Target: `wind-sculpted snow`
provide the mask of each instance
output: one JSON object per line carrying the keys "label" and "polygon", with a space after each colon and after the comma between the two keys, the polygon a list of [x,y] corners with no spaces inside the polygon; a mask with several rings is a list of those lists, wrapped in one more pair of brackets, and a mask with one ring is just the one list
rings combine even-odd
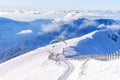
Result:
{"label": "wind-sculpted snow", "polygon": [[[51,19],[39,19],[32,21],[29,22],[17,21],[5,18],[0,18],[0,54],[0,62],[2,62],[17,56],[25,53],[32,50],[42,46],[48,45],[50,41],[56,38],[62,38],[66,40],[74,38],[83,36],[97,30],[110,29],[114,29],[113,26],[114,25],[120,25],[120,22],[116,20],[110,19],[94,19],[96,20],[91,19],[81,18],[69,21],[70,22],[62,21],[56,22],[55,20]],[[118,36],[120,32],[119,29],[120,28],[114,28],[119,30],[110,30]],[[21,35],[17,35],[22,31],[26,31],[29,30],[29,34]],[[101,40],[105,43],[106,41],[106,39]],[[118,49],[118,47],[116,48],[115,46],[114,50]],[[112,50],[108,51],[110,52],[114,51]],[[86,41],[85,42],[89,41],[89,39]],[[112,44],[108,45],[111,46],[112,46]],[[112,28],[109,27],[112,26]],[[97,40],[99,39],[94,39]],[[91,43],[92,45],[92,40]],[[83,43],[86,44],[88,43]],[[113,42],[112,40],[111,42]],[[97,46],[96,44],[95,46]],[[85,46],[84,48],[86,48]],[[102,34],[101,35],[102,37]],[[107,39],[108,41],[108,38]],[[97,44],[97,41],[96,42]],[[114,42],[115,44],[115,41]],[[79,47],[79,44],[78,45]],[[104,45],[103,46],[104,48]],[[104,53],[104,50],[103,51]]]}

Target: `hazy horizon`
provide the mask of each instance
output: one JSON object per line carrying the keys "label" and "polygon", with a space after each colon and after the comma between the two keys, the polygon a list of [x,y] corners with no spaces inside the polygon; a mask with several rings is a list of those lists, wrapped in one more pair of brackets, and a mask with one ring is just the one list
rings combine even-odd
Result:
{"label": "hazy horizon", "polygon": [[35,9],[50,10],[120,10],[120,4],[119,6],[120,1],[118,0],[99,0],[101,1],[97,0],[90,0],[92,1],[84,0],[58,0],[60,1],[56,0],[50,0],[52,1],[48,0],[43,0],[45,1],[41,0],[10,0],[12,1],[8,0],[3,0],[5,1],[1,1],[0,4],[0,9]]}

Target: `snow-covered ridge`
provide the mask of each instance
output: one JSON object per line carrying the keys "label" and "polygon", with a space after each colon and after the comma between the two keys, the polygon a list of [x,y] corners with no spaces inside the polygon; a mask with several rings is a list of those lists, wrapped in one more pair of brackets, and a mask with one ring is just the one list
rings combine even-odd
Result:
{"label": "snow-covered ridge", "polygon": [[92,35],[93,36],[89,38],[89,37],[85,39],[80,41],[77,45],[77,48],[75,48],[77,52],[78,50],[79,54],[79,55],[94,54],[92,53],[97,54],[105,54],[103,55],[109,54],[113,52],[118,51],[120,48],[120,44],[119,46],[120,42],[120,37],[118,36],[114,33],[108,30],[102,30],[100,31],[99,31]]}
{"label": "snow-covered ridge", "polygon": [[[53,59],[50,58],[51,53],[62,55],[63,53],[63,48],[66,49],[66,55],[68,54],[69,56],[69,49],[71,46],[78,47],[78,45],[77,44],[81,43],[79,42],[88,38],[94,38],[94,35],[98,34],[102,32],[103,32],[104,35],[104,31],[95,31],[93,32],[81,37],[72,39],[66,41],[68,45],[67,46],[62,42],[46,46],[42,47],[25,54],[12,59],[1,64],[0,65],[0,79],[3,80],[10,80],[8,79],[15,80],[28,80],[26,79],[33,80],[65,80],[63,79],[70,80],[102,80],[100,79],[106,80],[110,80],[108,79],[115,80],[113,79],[119,80],[119,73],[120,75],[119,68],[120,70],[119,65],[120,65],[119,60],[105,61],[100,61],[91,59],[87,60],[87,59],[82,60],[72,59],[72,60],[68,58],[68,59],[61,57],[60,57],[61,59],[57,61]],[[71,69],[70,70],[70,71],[67,70]],[[116,74],[113,73],[116,72]],[[97,77],[101,76],[100,77],[100,78]],[[65,63],[64,61],[65,59]]]}

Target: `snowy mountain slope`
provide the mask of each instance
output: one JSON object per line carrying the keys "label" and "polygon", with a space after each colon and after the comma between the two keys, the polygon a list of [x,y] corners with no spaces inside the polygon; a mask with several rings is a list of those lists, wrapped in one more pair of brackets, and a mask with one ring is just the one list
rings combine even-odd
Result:
{"label": "snowy mountain slope", "polygon": [[6,48],[16,44],[17,43],[23,42],[23,41],[27,40],[32,39],[37,36],[40,31],[40,26],[44,24],[50,23],[51,22],[49,19],[49,22],[46,18],[46,20],[42,20],[41,18],[41,20],[37,20],[29,22],[27,22],[17,21],[5,18],[0,18],[0,49]]}
{"label": "snowy mountain slope", "polygon": [[[64,69],[65,71],[67,67],[62,61],[59,65],[59,62],[54,61],[48,58],[49,54],[50,55],[49,51],[52,52],[56,53],[55,54],[59,53],[60,54],[62,53],[62,49],[66,47],[67,46],[63,43],[56,43],[58,44],[49,45],[51,46],[42,47],[38,49],[32,51],[28,53],[23,55],[10,60],[4,63],[0,64],[0,79],[2,80],[6,80],[10,79],[14,80],[18,79],[16,80],[22,80],[20,79],[24,80],[28,79],[32,80],[37,79],[37,80],[39,79],[46,80],[50,79],[48,80],[56,80],[64,73]],[[72,41],[72,44],[67,45],[69,46],[74,44],[79,41],[76,39],[74,42]],[[52,47],[53,45],[57,47],[54,48]],[[71,41],[67,41],[70,42],[71,42]],[[12,71],[13,73],[10,72]],[[7,77],[5,76],[8,75]],[[28,72],[29,71],[31,72]],[[2,74],[3,73],[5,74]]]}
{"label": "snowy mountain slope", "polygon": [[[53,80],[57,80],[58,77],[63,73],[64,69],[62,66],[58,66],[55,61],[49,60],[48,57],[48,53],[44,52],[45,51],[41,52],[40,51],[42,50],[37,49],[39,50],[37,50],[34,52],[33,50],[32,54],[28,54],[25,56],[19,56],[21,57],[17,58],[17,62],[16,59],[14,59],[10,61],[9,60],[7,64],[7,62],[0,65],[1,69],[0,67],[1,74],[0,72],[1,75],[0,80],[10,80],[8,79],[17,80],[15,79],[20,80],[28,80],[26,79],[32,80],[36,79],[45,80],[49,80],[47,79]],[[5,75],[8,75],[6,78]],[[12,71],[13,73],[10,72]],[[45,76],[48,75],[47,77]],[[9,66],[8,64],[9,62]]]}
{"label": "snowy mountain slope", "polygon": [[[24,41],[36,38],[38,36],[41,29],[39,28],[44,24],[48,24],[52,22],[52,19],[40,19],[29,22],[17,21],[5,18],[0,17],[0,55],[4,55],[1,53],[7,52],[8,49],[12,48],[12,47],[17,45],[18,44],[23,43]],[[17,49],[18,50],[13,50],[15,51],[19,50]],[[4,57],[2,56],[0,56],[0,57]]]}
{"label": "snowy mountain slope", "polygon": [[92,53],[97,54],[103,54],[104,55],[109,54],[113,52],[118,51],[120,48],[120,44],[119,46],[120,42],[120,37],[116,35],[116,34],[111,31],[107,30],[102,30],[98,31],[90,37],[86,39],[80,41],[77,45],[75,49],[78,53],[79,52],[80,53],[76,55],[81,55],[85,54],[83,55],[94,54]]}
{"label": "snowy mountain slope", "polygon": [[[97,30],[92,32],[88,34],[78,38],[79,40],[76,44],[76,45],[69,47],[73,49],[71,50],[75,52],[76,53],[72,55],[70,54],[71,55],[66,55],[67,58],[72,57],[78,56],[89,55],[97,54],[98,55],[107,55],[115,52],[119,50],[120,50],[120,44],[119,46],[120,42],[120,36],[115,34],[115,33],[110,30],[106,29],[102,30]],[[77,39],[76,37],[75,39]]]}
{"label": "snowy mountain slope", "polygon": [[[91,33],[86,35],[79,38],[71,39],[66,41],[68,45],[67,46],[62,42],[54,44],[39,48],[30,52],[17,57],[0,64],[0,80],[28,80],[26,79],[33,80],[65,80],[63,79],[72,80],[110,80],[115,80],[113,79],[119,80],[119,73],[120,75],[119,66],[120,65],[119,60],[107,61],[100,61],[91,59],[86,61],[86,59],[83,60],[71,59],[59,56],[58,61],[53,59],[54,58],[50,58],[50,56],[52,53],[62,55],[63,53],[63,48],[66,49],[65,52],[66,56],[68,54],[69,56],[70,52],[70,49],[69,51],[70,46],[73,46],[78,47],[77,44],[79,44],[81,40],[83,40],[89,38],[90,38],[99,31],[95,31]],[[71,65],[67,65],[64,61],[71,63]],[[72,72],[66,71],[70,69],[69,68],[73,70],[70,71]],[[72,54],[74,53],[74,49],[71,53]],[[67,73],[68,74],[68,75],[69,76],[65,77]],[[85,66],[83,67],[83,63]],[[68,73],[66,72],[69,72],[69,75]],[[69,67],[72,66],[74,67]],[[83,68],[84,68],[84,70],[82,69]],[[65,76],[62,75],[64,74]],[[101,78],[98,78],[99,77]]]}
{"label": "snowy mountain slope", "polygon": [[83,61],[77,60],[73,60],[69,61],[73,64],[74,64],[75,68],[74,70],[68,78],[67,80],[119,80],[120,73],[119,68],[120,70],[119,66],[120,66],[119,60],[106,61],[102,61],[91,59],[85,64],[84,69],[83,73],[82,71],[83,67],[83,63],[87,60],[81,60]]}

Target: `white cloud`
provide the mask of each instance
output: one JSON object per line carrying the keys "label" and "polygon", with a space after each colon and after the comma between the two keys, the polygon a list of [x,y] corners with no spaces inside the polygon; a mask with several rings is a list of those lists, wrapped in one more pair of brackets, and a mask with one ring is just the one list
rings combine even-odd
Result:
{"label": "white cloud", "polygon": [[120,25],[110,25],[112,26],[107,26],[108,29],[115,30],[115,31],[120,30]]}
{"label": "white cloud", "polygon": [[103,24],[101,24],[97,27],[100,28],[104,28],[107,27]]}
{"label": "white cloud", "polygon": [[32,30],[23,30],[17,33],[19,35],[25,34],[29,34],[32,33]]}
{"label": "white cloud", "polygon": [[[44,10],[16,10],[18,9],[14,10],[0,9],[0,15],[13,19],[18,20],[23,20],[21,21],[26,20],[24,21],[28,20],[27,21],[33,20],[33,16],[35,20],[36,19],[40,17],[41,16],[43,18],[49,18],[56,19],[56,21],[68,21],[73,20],[79,18],[84,18],[82,17],[87,18],[113,18],[117,19],[116,18],[118,19],[120,15],[119,12],[120,11],[111,11],[113,10],[109,11],[111,10],[107,11],[109,10],[103,11],[105,10],[101,11],[103,10],[76,10],[78,11],[74,10],[70,11],[58,10],[46,10],[48,11]],[[26,17],[25,19],[21,18],[23,19],[19,18],[22,16]],[[18,15],[18,14],[21,16],[14,17],[14,15]],[[31,18],[28,18],[29,17]]]}
{"label": "white cloud", "polygon": [[96,23],[96,22],[92,20],[85,20],[83,25],[85,26],[89,26],[97,24]]}
{"label": "white cloud", "polygon": [[56,18],[57,22],[60,21],[69,21],[74,20],[80,18],[87,18],[92,16],[96,14],[85,12],[77,12],[77,13],[74,11],[67,13],[63,18],[57,19]]}
{"label": "white cloud", "polygon": [[59,31],[60,29],[60,25],[57,23],[51,23],[53,24],[42,25],[41,29],[42,31],[43,32],[39,34],[41,34],[51,32],[55,31]]}
{"label": "white cloud", "polygon": [[68,33],[65,31],[64,31],[57,37],[60,38],[65,39],[65,35]]}
{"label": "white cloud", "polygon": [[56,22],[65,21],[70,22],[68,21],[74,20],[80,18],[79,13],[77,13],[74,11],[70,12],[69,12],[61,18],[56,19],[55,18]]}
{"label": "white cloud", "polygon": [[73,12],[71,13],[69,13],[63,17],[63,21],[67,21],[70,20],[78,18],[76,17],[77,13]]}
{"label": "white cloud", "polygon": [[80,18],[91,18],[93,19],[96,18],[94,19],[99,18],[118,18],[118,16],[120,16],[118,13],[118,11],[113,12],[115,11],[103,11],[101,10],[97,11],[99,10],[95,10],[87,11],[88,10],[84,11],[85,10],[81,11],[83,10],[77,12],[75,11],[71,11],[64,14],[66,15],[63,15],[62,19],[61,17],[55,20],[58,22],[59,20],[59,22],[62,21],[69,21],[74,20]]}
{"label": "white cloud", "polygon": [[54,11],[49,11],[43,14],[45,15],[42,16],[49,16],[54,14],[55,16],[56,12]]}
{"label": "white cloud", "polygon": [[79,29],[82,29],[87,27],[91,27],[91,26],[96,24],[96,22],[92,20],[85,20],[84,23],[79,26]]}

